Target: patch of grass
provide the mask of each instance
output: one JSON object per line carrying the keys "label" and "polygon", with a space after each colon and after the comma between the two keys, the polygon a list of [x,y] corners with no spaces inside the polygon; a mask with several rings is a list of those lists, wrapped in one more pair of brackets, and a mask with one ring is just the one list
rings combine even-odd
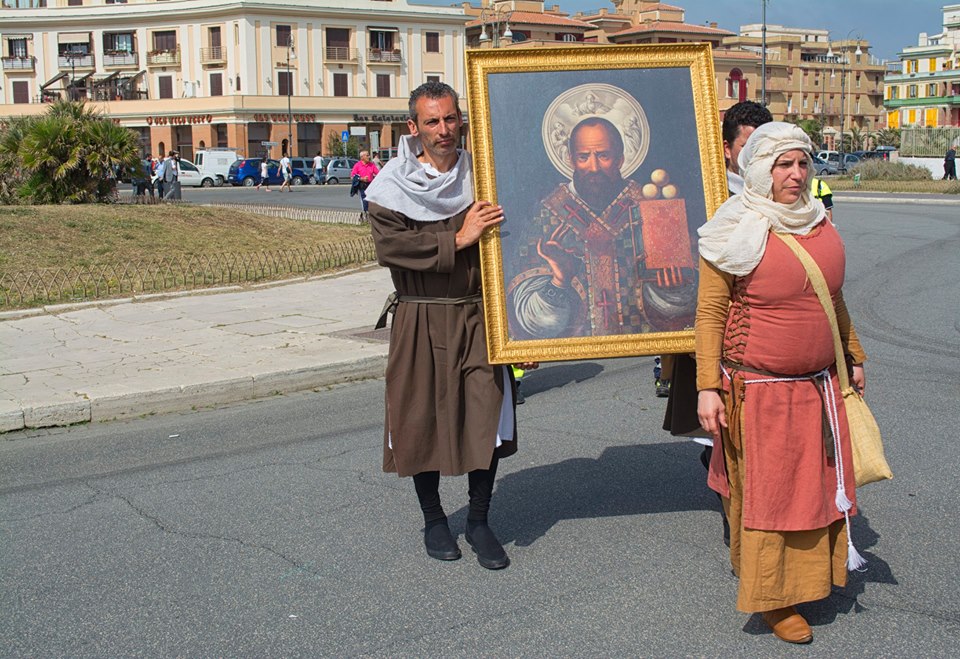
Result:
{"label": "patch of grass", "polygon": [[94,264],[152,261],[162,257],[179,257],[226,253],[248,253],[330,245],[369,235],[369,227],[318,223],[262,216],[237,210],[171,204],[167,205],[97,205],[0,207],[0,271],[8,273],[54,267],[87,267]]}
{"label": "patch of grass", "polygon": [[869,159],[860,163],[842,178],[851,178],[855,174],[859,173],[862,179],[898,181],[932,181],[930,170],[924,167],[893,161],[888,161],[876,159]]}
{"label": "patch of grass", "polygon": [[908,193],[955,194],[960,195],[960,182],[956,181],[929,180],[912,181],[876,180],[862,177],[857,186],[851,176],[833,179],[827,179],[829,185],[834,192],[855,190],[866,191]]}

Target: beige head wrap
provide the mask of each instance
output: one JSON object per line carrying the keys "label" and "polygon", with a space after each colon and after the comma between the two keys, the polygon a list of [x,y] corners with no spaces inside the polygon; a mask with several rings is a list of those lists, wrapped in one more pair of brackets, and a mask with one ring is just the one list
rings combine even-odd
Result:
{"label": "beige head wrap", "polygon": [[737,276],[743,276],[754,270],[763,256],[769,231],[805,235],[825,217],[825,210],[821,201],[812,197],[810,193],[809,177],[814,174],[811,161],[808,177],[800,198],[789,206],[772,201],[772,170],[777,157],[789,151],[799,149],[809,153],[814,146],[802,129],[795,125],[781,122],[771,122],[756,128],[748,139],[739,156],[738,163],[744,178],[744,189],[742,193],[727,200],[707,223],[699,228],[699,251],[702,257],[721,270]]}

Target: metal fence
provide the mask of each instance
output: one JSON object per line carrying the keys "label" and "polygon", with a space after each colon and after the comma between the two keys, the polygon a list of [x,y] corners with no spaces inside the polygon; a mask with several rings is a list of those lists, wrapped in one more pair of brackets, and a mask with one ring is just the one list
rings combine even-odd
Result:
{"label": "metal fence", "polygon": [[908,157],[943,157],[947,150],[952,146],[957,149],[960,144],[960,127],[931,127],[909,126],[901,128],[901,136],[900,155]]}
{"label": "metal fence", "polygon": [[248,253],[228,253],[162,258],[156,260],[97,265],[80,268],[53,268],[11,273],[0,273],[0,308],[27,308],[59,303],[76,302],[126,296],[266,281],[287,276],[316,274],[352,265],[367,263],[376,259],[372,237],[365,236],[334,245]]}

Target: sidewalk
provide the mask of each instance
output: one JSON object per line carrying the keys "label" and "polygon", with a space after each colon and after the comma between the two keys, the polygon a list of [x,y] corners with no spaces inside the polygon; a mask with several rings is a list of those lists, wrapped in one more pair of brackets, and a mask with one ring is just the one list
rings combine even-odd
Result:
{"label": "sidewalk", "polygon": [[185,410],[330,385],[339,382],[383,375],[387,352],[387,330],[372,331],[388,293],[393,290],[388,270],[374,266],[342,274],[250,289],[239,288],[94,305],[66,305],[41,315],[0,320],[0,432]]}

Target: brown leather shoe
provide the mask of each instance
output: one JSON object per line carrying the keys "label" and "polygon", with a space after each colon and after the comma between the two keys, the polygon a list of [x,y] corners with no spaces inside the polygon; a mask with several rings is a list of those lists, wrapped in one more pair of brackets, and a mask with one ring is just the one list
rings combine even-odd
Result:
{"label": "brown leather shoe", "polygon": [[803,644],[811,642],[813,637],[812,629],[803,617],[791,606],[761,613],[763,619],[777,637],[782,640],[790,643]]}

